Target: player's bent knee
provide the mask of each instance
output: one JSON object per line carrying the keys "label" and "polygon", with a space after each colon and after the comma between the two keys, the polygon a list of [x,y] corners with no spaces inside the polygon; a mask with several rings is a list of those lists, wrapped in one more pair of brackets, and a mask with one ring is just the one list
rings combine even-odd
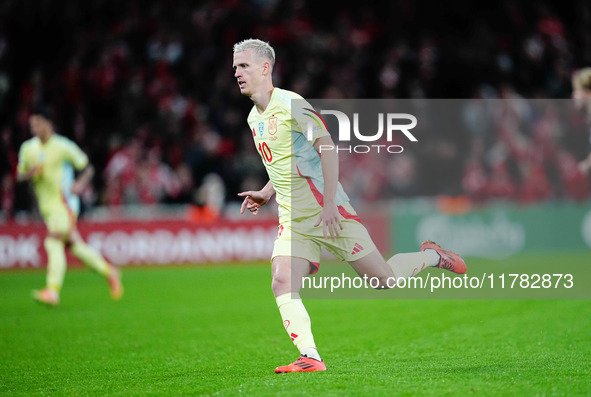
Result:
{"label": "player's bent knee", "polygon": [[272,289],[276,297],[286,293],[297,293],[300,291],[302,283],[302,278],[309,274],[311,266],[308,260],[300,258],[284,257],[280,256],[273,259],[272,268]]}
{"label": "player's bent knee", "polygon": [[285,275],[286,274],[274,273],[272,280],[272,289],[275,296],[278,296],[287,293],[291,292],[291,278],[289,274]]}
{"label": "player's bent knee", "polygon": [[69,231],[68,237],[71,244],[75,244],[84,241],[81,236],[77,229],[78,228],[73,228],[73,229]]}
{"label": "player's bent knee", "polygon": [[371,287],[377,290],[386,290],[394,287],[395,285],[395,281],[393,277],[389,276],[383,276],[379,277],[375,277],[379,280],[379,283],[374,283]]}
{"label": "player's bent knee", "polygon": [[53,239],[61,241],[65,243],[67,243],[69,240],[68,232],[67,231],[63,233],[59,231],[50,231],[49,233],[48,231],[47,237]]}

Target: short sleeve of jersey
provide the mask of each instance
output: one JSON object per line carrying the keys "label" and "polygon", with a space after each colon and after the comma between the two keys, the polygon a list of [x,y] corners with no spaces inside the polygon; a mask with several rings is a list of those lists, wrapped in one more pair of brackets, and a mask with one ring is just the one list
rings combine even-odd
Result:
{"label": "short sleeve of jersey", "polygon": [[19,150],[17,172],[20,174],[24,174],[29,170],[30,166],[27,156],[28,145],[25,141],[21,146]]}
{"label": "short sleeve of jersey", "polygon": [[300,132],[306,136],[309,141],[313,142],[322,137],[326,136],[330,136],[323,118],[307,101],[300,97],[298,98],[293,98],[291,102],[291,112],[293,119],[292,126],[292,130]]}
{"label": "short sleeve of jersey", "polygon": [[72,141],[68,139],[63,139],[63,147],[65,159],[70,162],[75,169],[79,171],[83,169],[87,166],[89,161],[87,155]]}

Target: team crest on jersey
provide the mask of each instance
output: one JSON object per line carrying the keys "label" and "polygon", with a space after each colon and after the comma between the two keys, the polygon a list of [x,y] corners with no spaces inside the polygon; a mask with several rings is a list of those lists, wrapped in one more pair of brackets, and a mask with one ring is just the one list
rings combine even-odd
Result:
{"label": "team crest on jersey", "polygon": [[273,116],[269,119],[269,134],[271,135],[275,135],[277,131],[277,117]]}
{"label": "team crest on jersey", "polygon": [[264,127],[264,122],[259,122],[258,127],[260,137],[264,136],[263,135]]}

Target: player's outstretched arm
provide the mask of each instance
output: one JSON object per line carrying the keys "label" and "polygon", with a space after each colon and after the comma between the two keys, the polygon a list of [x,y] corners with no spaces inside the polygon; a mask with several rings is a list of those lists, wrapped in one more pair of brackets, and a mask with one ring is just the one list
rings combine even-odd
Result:
{"label": "player's outstretched arm", "polygon": [[259,208],[267,203],[275,193],[275,190],[270,180],[261,190],[257,191],[248,191],[239,193],[238,196],[245,198],[242,204],[240,213],[243,214],[245,209],[247,209],[256,216]]}
{"label": "player's outstretched arm", "polygon": [[[330,150],[326,151],[322,150],[321,162],[324,181],[324,205],[315,226],[323,225],[323,233],[325,240],[330,235],[331,239],[340,236],[339,230],[343,229],[340,220],[340,215],[335,200],[338,183],[339,167],[337,150]],[[313,147],[318,151],[321,146],[334,148],[335,145],[330,136],[325,136],[316,140]]]}
{"label": "player's outstretched arm", "polygon": [[84,189],[92,179],[94,175],[94,167],[89,163],[82,171],[71,186],[71,193],[76,195],[80,195]]}

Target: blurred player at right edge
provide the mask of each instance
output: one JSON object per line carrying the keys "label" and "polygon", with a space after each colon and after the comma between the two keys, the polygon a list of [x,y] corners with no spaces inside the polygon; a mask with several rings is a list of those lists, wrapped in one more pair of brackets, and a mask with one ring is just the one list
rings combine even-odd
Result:
{"label": "blurred player at right edge", "polygon": [[[412,276],[427,267],[437,267],[459,273],[466,273],[466,264],[457,254],[443,249],[431,241],[422,243],[419,252],[397,254],[385,261],[352,207],[338,180],[338,158],[335,150],[324,151],[319,155],[320,147],[336,147],[325,127],[315,128],[311,137],[306,138],[307,122],[297,109],[291,109],[292,99],[304,99],[296,93],[273,87],[272,72],[276,54],[270,44],[253,39],[235,44],[233,66],[240,92],[251,99],[254,104],[247,121],[270,180],[261,190],[243,192],[238,195],[244,197],[241,212],[246,209],[254,214],[275,195],[279,206],[279,235],[275,241],[272,257],[272,287],[285,329],[301,355],[295,362],[275,369],[275,373],[325,371],[326,367],[317,350],[312,333],[310,318],[299,296],[303,278],[318,271],[322,246],[339,258],[349,263],[361,277],[376,278],[380,283],[376,288],[392,288],[399,279]],[[310,105],[306,103],[305,108],[312,111]]]}
{"label": "blurred player at right edge", "polygon": [[[65,253],[66,247],[87,266],[104,276],[109,285],[111,296],[114,300],[120,299],[123,293],[123,287],[121,283],[118,269],[110,264],[98,253],[84,242],[77,229],[76,222],[80,204],[78,196],[90,181],[94,172],[86,154],[72,141],[54,132],[48,108],[40,106],[33,110],[29,120],[31,130],[34,137],[24,142],[19,150],[18,173],[17,177],[19,181],[32,181],[40,212],[47,227],[48,232],[44,245],[48,258],[46,286],[42,289],[33,291],[33,299],[44,304],[55,306],[59,304],[59,294],[63,283],[67,265]],[[74,180],[74,169],[80,171],[79,176]]]}
{"label": "blurred player at right edge", "polygon": [[586,175],[591,171],[591,67],[587,67],[574,72],[572,76],[573,93],[572,94],[576,107],[584,111],[587,119],[587,125],[589,128],[589,156],[579,163],[579,168],[582,173]]}

